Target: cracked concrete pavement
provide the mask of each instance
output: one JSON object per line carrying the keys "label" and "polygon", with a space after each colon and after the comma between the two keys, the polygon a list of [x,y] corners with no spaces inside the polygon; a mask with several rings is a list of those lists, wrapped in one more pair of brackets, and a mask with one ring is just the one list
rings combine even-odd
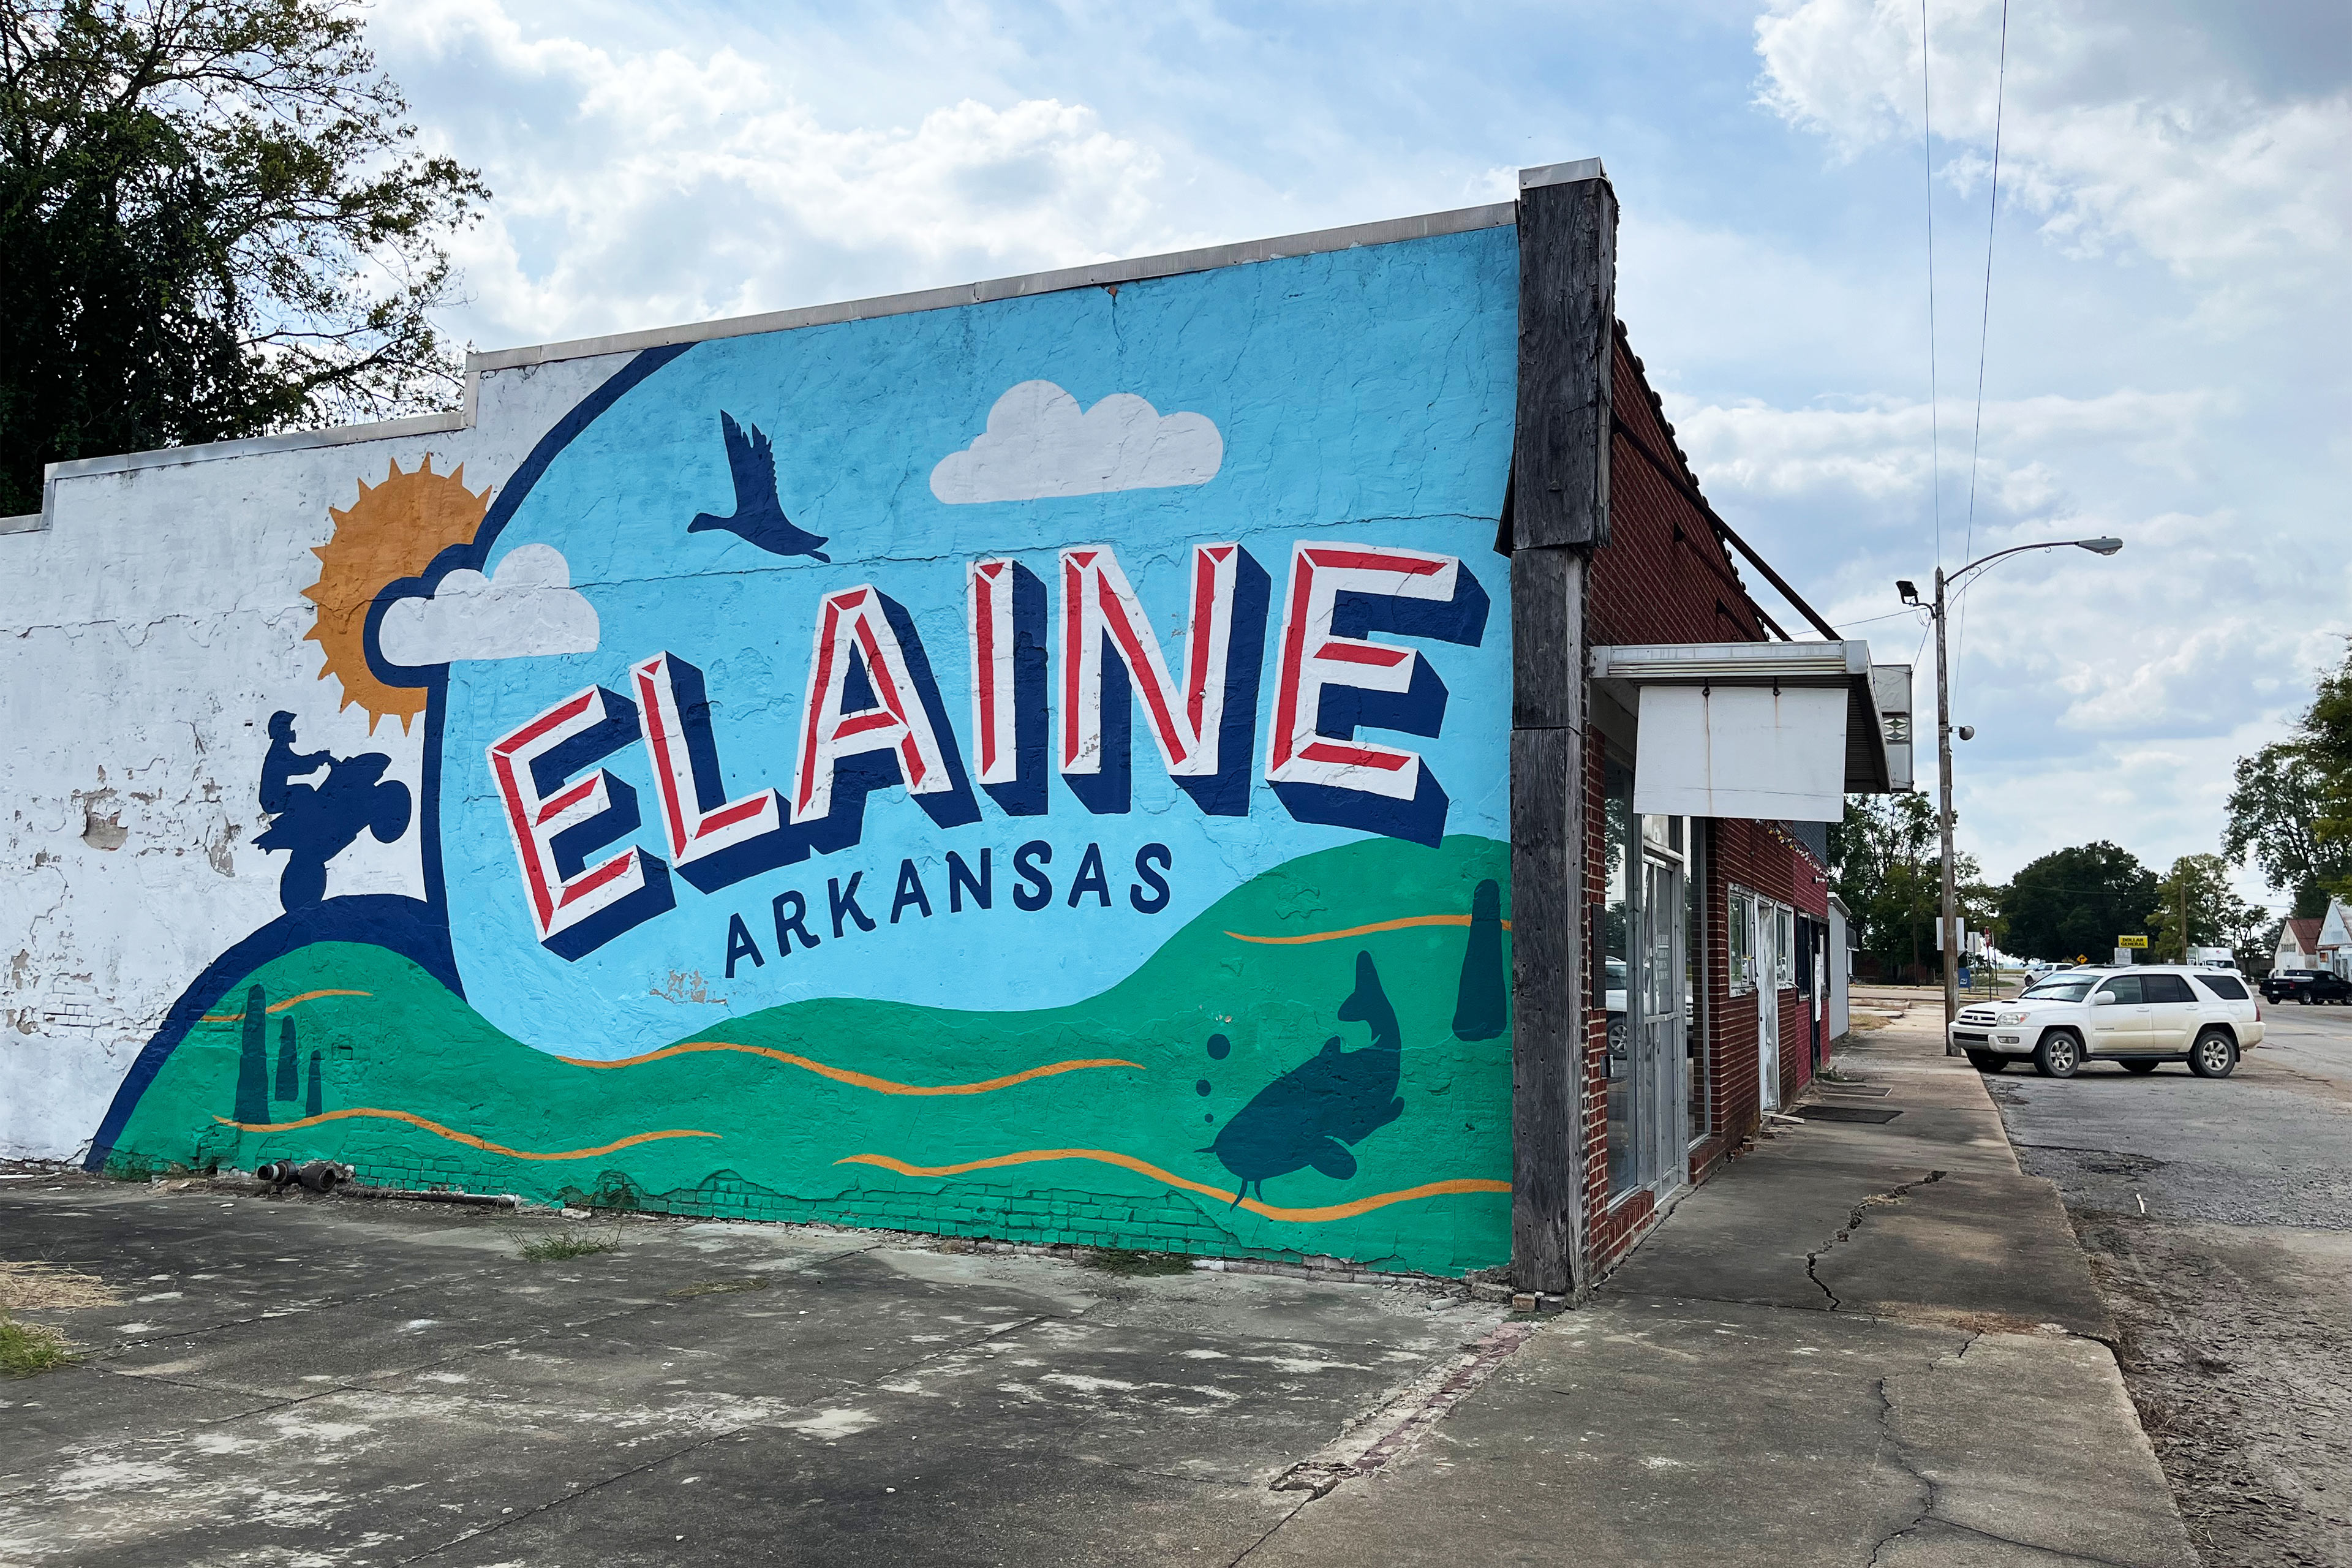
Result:
{"label": "cracked concrete pavement", "polygon": [[2022,1174],[1976,1073],[1941,1056],[1931,1020],[1861,1037],[1839,1065],[1888,1095],[1867,1101],[1903,1113],[1884,1126],[1815,1121],[1777,1134],[1683,1201],[1584,1309],[1563,1315],[1534,1336],[1416,1449],[1376,1476],[1348,1480],[1281,1527],[1249,1556],[1252,1566],[1439,1562],[1466,1554],[1492,1563],[1867,1564],[1884,1568],[2105,1563],[2140,1568],[2189,1568],[2197,1562],[2115,1364],[2110,1324],[2050,1183]]}
{"label": "cracked concrete pavement", "polygon": [[[931,1250],[919,1239],[805,1227],[520,1216],[333,1199],[268,1199],[66,1178],[0,1187],[0,1258],[42,1258],[102,1276],[122,1299],[111,1307],[23,1314],[60,1327],[90,1350],[82,1365],[0,1385],[0,1564],[564,1564],[1234,1562],[1306,1499],[1270,1485],[1290,1464],[1492,1334],[1504,1310],[1424,1289],[1201,1272],[1129,1278],[1051,1258]],[[525,1238],[581,1230],[618,1238],[619,1251],[534,1264],[518,1256]]]}
{"label": "cracked concrete pavement", "polygon": [[935,1250],[918,1239],[803,1227],[604,1220],[619,1252],[532,1265],[517,1246],[567,1221],[325,1200],[271,1201],[68,1179],[0,1186],[0,1258],[44,1258],[100,1273],[124,1297],[117,1306],[41,1314],[93,1349],[84,1365],[0,1387],[0,1563],[614,1564],[804,1563],[1347,1564],[1453,1562],[1740,1564],[2193,1566],[2195,1559],[2107,1347],[2114,1333],[2050,1183],[2021,1174],[1979,1078],[1917,1027],[1880,1032],[1841,1058],[1900,1114],[1883,1127],[1815,1121],[1777,1134],[1685,1199],[1587,1307],[1538,1323],[1426,1289],[1202,1272],[1131,1279],[1048,1258]]}

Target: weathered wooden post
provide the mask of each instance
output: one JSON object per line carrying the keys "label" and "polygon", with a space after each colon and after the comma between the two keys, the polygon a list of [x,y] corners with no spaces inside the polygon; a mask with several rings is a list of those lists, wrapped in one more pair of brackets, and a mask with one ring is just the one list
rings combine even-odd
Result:
{"label": "weathered wooden post", "polygon": [[1510,757],[1514,989],[1513,1281],[1522,1290],[1581,1296],[1588,1288],[1584,1218],[1586,1136],[1582,1087],[1586,1036],[1584,616],[1590,552],[1608,540],[1615,201],[1598,159],[1522,171],[1519,212],[1520,299],[1517,430],[1511,487],[1514,696]]}

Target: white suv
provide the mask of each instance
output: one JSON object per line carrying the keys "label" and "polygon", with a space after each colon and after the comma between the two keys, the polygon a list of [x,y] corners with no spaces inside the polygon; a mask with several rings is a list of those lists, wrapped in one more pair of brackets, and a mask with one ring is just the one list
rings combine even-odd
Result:
{"label": "white suv", "polygon": [[2034,984],[2013,1001],[1973,1005],[1962,1010],[1948,1031],[1949,1054],[1964,1054],[1980,1072],[2000,1072],[2011,1059],[2031,1058],[2042,1075],[2066,1079],[2088,1059],[2116,1059],[2126,1070],[2147,1074],[2166,1061],[2185,1061],[2198,1077],[2221,1079],[2231,1073],[2242,1050],[2258,1045],[2264,1036],[2260,1004],[2238,975],[2222,971],[2167,965],[2116,969],[2079,968],[2053,973]]}

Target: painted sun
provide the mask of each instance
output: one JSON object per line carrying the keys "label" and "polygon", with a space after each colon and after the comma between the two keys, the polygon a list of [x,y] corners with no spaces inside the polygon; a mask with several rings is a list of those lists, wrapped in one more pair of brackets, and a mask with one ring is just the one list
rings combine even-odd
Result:
{"label": "painted sun", "polygon": [[463,465],[450,474],[436,474],[427,453],[415,469],[404,472],[394,459],[385,480],[373,487],[362,479],[357,500],[347,509],[329,509],[336,528],[328,543],[312,551],[321,563],[318,580],[303,593],[318,605],[314,625],[305,638],[320,643],[325,658],[319,679],[336,678],[342,689],[342,708],[357,704],[368,713],[370,732],[383,717],[398,716],[404,733],[427,704],[425,688],[391,686],[378,678],[368,663],[363,643],[368,607],[387,584],[420,574],[440,552],[452,545],[471,542],[486,514],[490,492],[470,493],[463,483]]}

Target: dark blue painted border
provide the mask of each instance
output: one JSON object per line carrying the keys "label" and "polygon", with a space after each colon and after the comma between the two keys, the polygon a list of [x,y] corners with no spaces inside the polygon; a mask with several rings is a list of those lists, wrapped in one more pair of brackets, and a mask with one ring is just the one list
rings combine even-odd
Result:
{"label": "dark blue painted border", "polygon": [[[142,1096],[194,1024],[232,986],[253,970],[312,942],[362,942],[398,952],[425,968],[461,998],[464,994],[448,930],[439,826],[440,782],[447,666],[430,670],[417,826],[425,896],[422,900],[394,895],[345,896],[287,914],[243,939],[214,961],[182,994],[124,1077],[93,1139],[84,1169],[101,1171]],[[645,350],[593,391],[541,437],[490,506],[471,544],[444,552],[420,578],[406,579],[380,591],[368,612],[362,641],[372,670],[394,685],[414,686],[418,671],[383,663],[375,647],[382,614],[394,598],[434,592],[449,571],[480,568],[502,531],[557,457],[621,397],[694,345],[676,344]]]}
{"label": "dark blue painted border", "polygon": [[310,944],[324,942],[363,942],[395,952],[419,964],[455,992],[458,987],[445,916],[432,904],[400,895],[348,895],[284,915],[240,941],[209,964],[181,994],[123,1079],[93,1140],[84,1168],[100,1171],[142,1096],[195,1024],[234,985],[258,967]]}

